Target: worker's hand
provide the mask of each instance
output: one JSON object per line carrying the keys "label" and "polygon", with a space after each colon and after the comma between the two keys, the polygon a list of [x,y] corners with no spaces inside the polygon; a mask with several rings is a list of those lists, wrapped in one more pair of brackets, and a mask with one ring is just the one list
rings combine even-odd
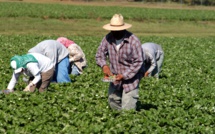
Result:
{"label": "worker's hand", "polygon": [[118,74],[117,76],[116,74],[116,81],[119,81],[123,80],[123,75],[122,74]]}
{"label": "worker's hand", "polygon": [[70,62],[74,62],[74,57],[70,57],[69,60]]}
{"label": "worker's hand", "polygon": [[0,93],[1,94],[8,94],[14,92],[13,88],[12,90],[6,89],[5,90],[1,90]]}
{"label": "worker's hand", "polygon": [[23,91],[28,92],[32,91],[30,90],[33,85],[34,87],[34,85],[31,81],[30,84],[26,86],[24,90]]}
{"label": "worker's hand", "polygon": [[28,92],[30,92],[30,86],[28,84],[28,87],[27,85],[23,91]]}
{"label": "worker's hand", "polygon": [[103,72],[106,78],[107,77],[112,76],[113,75],[111,71],[110,72],[110,68],[106,65],[105,64],[102,68]]}
{"label": "worker's hand", "polygon": [[147,72],[145,72],[144,77],[148,77],[149,73]]}

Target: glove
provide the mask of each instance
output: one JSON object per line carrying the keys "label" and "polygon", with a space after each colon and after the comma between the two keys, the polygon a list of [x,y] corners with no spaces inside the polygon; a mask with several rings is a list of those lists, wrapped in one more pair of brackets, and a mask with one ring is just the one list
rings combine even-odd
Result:
{"label": "glove", "polygon": [[74,62],[74,58],[72,56],[69,60],[70,62]]}
{"label": "glove", "polygon": [[32,91],[30,90],[32,86],[33,86],[35,85],[31,82],[28,86],[27,85],[23,91],[28,92]]}
{"label": "glove", "polygon": [[116,80],[119,81],[123,80],[123,75],[122,74],[118,74],[116,77]]}
{"label": "glove", "polygon": [[28,87],[27,85],[23,91],[28,92],[30,92],[30,86],[28,84]]}
{"label": "glove", "polygon": [[147,72],[145,72],[144,77],[148,77],[149,73]]}
{"label": "glove", "polygon": [[111,71],[110,72],[110,68],[106,65],[105,64],[102,68],[103,72],[106,78],[107,77],[112,76],[113,75]]}

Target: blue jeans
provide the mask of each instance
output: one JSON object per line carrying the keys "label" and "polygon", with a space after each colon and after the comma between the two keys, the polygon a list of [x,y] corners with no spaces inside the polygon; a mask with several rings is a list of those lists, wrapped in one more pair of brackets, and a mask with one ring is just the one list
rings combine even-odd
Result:
{"label": "blue jeans", "polygon": [[70,58],[66,57],[57,64],[56,63],[55,71],[54,75],[53,80],[54,81],[58,83],[66,83],[71,82],[71,80],[69,74],[70,66],[69,59]]}
{"label": "blue jeans", "polygon": [[80,75],[80,72],[78,68],[75,64],[72,64],[71,70],[71,74],[74,75]]}

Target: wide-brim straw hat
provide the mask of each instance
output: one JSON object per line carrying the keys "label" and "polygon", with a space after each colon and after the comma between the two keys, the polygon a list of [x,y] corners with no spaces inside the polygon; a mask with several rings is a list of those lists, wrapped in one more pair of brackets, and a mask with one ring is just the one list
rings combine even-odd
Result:
{"label": "wide-brim straw hat", "polygon": [[114,31],[119,31],[127,29],[131,27],[133,25],[126,23],[124,23],[124,19],[122,15],[120,14],[115,14],[112,18],[109,24],[104,25],[103,28],[107,30]]}

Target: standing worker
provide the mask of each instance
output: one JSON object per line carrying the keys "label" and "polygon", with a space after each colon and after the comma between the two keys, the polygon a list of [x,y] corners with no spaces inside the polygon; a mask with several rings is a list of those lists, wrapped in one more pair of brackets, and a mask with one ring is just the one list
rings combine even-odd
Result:
{"label": "standing worker", "polygon": [[69,74],[70,67],[69,60],[69,55],[68,51],[62,44],[55,40],[45,40],[39,43],[34,47],[29,50],[28,53],[39,53],[44,55],[51,59],[55,67],[55,73],[53,79],[54,82],[60,83],[64,83],[71,82],[71,80]]}
{"label": "standing worker", "polygon": [[[138,93],[139,83],[142,75],[140,71],[143,62],[143,58],[142,54],[141,44],[139,40],[135,35],[125,29],[129,28],[133,25],[124,22],[123,16],[120,14],[115,14],[112,18],[109,24],[104,25],[103,28],[110,31],[102,40],[100,45],[98,48],[96,55],[96,61],[97,65],[101,67],[106,78],[115,75],[116,81],[110,83],[108,93],[108,100],[109,104],[112,109],[121,110],[125,110],[136,109],[136,105],[138,98]],[[109,58],[109,62],[110,66],[106,63],[107,58]]]}
{"label": "standing worker", "polygon": [[144,60],[144,67],[143,67],[145,71],[144,72],[144,77],[153,76],[157,78],[159,78],[159,74],[161,70],[162,65],[164,57],[164,52],[161,47],[161,46],[155,43],[148,42],[143,44],[142,45],[143,54]]}

